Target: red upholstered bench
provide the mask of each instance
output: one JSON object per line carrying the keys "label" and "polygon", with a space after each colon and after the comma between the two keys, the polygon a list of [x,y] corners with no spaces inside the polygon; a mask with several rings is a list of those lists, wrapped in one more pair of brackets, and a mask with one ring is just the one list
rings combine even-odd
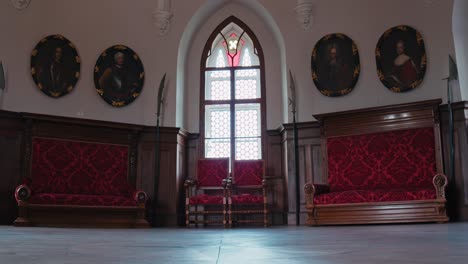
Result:
{"label": "red upholstered bench", "polygon": [[[435,134],[439,126],[431,126],[402,129],[398,127],[401,121],[395,123],[396,130],[391,126],[383,128],[384,132],[379,132],[364,119],[352,119],[356,116],[364,118],[364,114],[352,113],[349,118],[355,122],[354,126],[360,126],[362,121],[363,126],[355,129],[346,129],[347,124],[343,123],[344,129],[322,135],[322,145],[324,149],[326,172],[328,176],[328,184],[306,184],[305,189],[308,218],[308,225],[383,223],[422,222],[429,221],[444,222],[448,220],[445,210],[445,188],[447,184],[447,178],[441,172],[439,140]],[[329,121],[327,129],[334,128],[333,123],[343,119],[335,117]],[[358,129],[364,132],[363,127],[372,133],[356,133]],[[380,116],[378,111],[374,116]]]}
{"label": "red upholstered bench", "polygon": [[19,208],[19,217],[15,220],[15,225],[48,225],[53,226],[72,225],[145,227],[149,225],[145,218],[145,205],[147,198],[146,192],[136,190],[127,180],[129,147],[125,145],[119,145],[82,142],[34,137],[32,142],[31,177],[16,189],[15,195]]}

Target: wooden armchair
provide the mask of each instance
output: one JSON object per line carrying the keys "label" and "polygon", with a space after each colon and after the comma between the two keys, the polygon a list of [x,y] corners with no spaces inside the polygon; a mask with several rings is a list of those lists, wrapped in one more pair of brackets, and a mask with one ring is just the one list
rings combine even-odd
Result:
{"label": "wooden armchair", "polygon": [[[223,158],[221,159],[199,159],[197,166],[197,179],[187,179],[184,184],[185,188],[186,198],[185,206],[186,210],[186,226],[188,227],[192,224],[198,225],[199,223],[206,224],[221,224],[226,225],[226,185],[229,172],[229,158]],[[209,216],[222,215],[222,221],[210,219]],[[199,219],[201,215],[203,219]]]}
{"label": "wooden armchair", "polygon": [[[268,226],[268,216],[267,187],[267,183],[264,178],[265,174],[264,160],[248,160],[246,161],[234,161],[233,168],[233,177],[229,179],[227,184],[228,204],[228,218],[229,226],[232,226],[233,222],[237,224],[242,223],[263,223],[264,227]],[[263,215],[262,219],[249,218],[245,219],[242,215],[259,215]]]}

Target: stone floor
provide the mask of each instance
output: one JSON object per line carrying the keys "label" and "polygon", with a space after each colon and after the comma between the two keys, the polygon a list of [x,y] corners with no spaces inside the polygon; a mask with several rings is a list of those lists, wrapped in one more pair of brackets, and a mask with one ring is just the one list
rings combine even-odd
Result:
{"label": "stone floor", "polygon": [[16,263],[26,264],[51,263],[133,263],[137,264],[150,263],[325,263],[432,263],[443,264],[468,263],[468,223],[452,224],[400,225],[318,227],[292,227],[219,229],[157,229],[135,230],[111,229],[70,229],[48,228],[20,228],[0,226],[0,264]]}

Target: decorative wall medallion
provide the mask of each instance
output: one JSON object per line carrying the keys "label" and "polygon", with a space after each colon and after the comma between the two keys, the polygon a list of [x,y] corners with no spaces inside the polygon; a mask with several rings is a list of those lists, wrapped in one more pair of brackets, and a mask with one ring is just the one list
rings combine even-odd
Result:
{"label": "decorative wall medallion", "polygon": [[133,102],[140,94],[143,87],[145,75],[142,62],[137,54],[131,49],[122,45],[115,45],[104,51],[99,58],[96,63],[94,71],[94,81],[96,89],[99,94],[106,102],[115,107],[120,107],[125,106]]}
{"label": "decorative wall medallion", "polygon": [[314,3],[312,0],[299,0],[295,8],[295,11],[297,19],[304,31],[310,30],[313,24],[313,19],[314,19],[313,15]]}
{"label": "decorative wall medallion", "polygon": [[387,88],[394,92],[405,92],[414,89],[420,85],[424,78],[427,66],[427,58],[424,41],[421,34],[414,28],[404,25],[388,29],[381,37],[376,48],[376,60],[378,77]]}
{"label": "decorative wall medallion", "polygon": [[313,50],[311,62],[312,74],[312,78],[318,90],[324,95],[334,97],[346,95],[352,91],[358,80],[360,73],[360,62],[358,49],[355,43],[350,38],[343,34],[329,34],[318,41]]}
{"label": "decorative wall medallion", "polygon": [[26,9],[29,5],[31,1],[32,0],[11,0],[12,5],[18,10],[22,10]]}
{"label": "decorative wall medallion", "polygon": [[43,38],[35,47],[31,54],[31,71],[32,77],[37,86],[42,92],[51,97],[58,98],[71,92],[76,84],[80,76],[80,72],[81,60],[75,47],[68,39],[61,35],[50,35],[50,36]]}

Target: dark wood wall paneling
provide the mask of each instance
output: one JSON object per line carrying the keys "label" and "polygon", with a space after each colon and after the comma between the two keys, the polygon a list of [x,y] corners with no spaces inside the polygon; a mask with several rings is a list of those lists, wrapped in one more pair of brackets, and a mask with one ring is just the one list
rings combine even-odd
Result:
{"label": "dark wood wall paneling", "polygon": [[[454,120],[454,130],[455,174],[454,179],[450,179],[451,184],[447,193],[449,202],[448,207],[449,215],[453,220],[464,221],[468,221],[468,102],[464,101],[465,102],[459,102],[452,105]],[[443,105],[441,108],[441,127],[444,162],[446,171],[448,174],[449,154],[449,146],[448,142],[449,134],[449,114],[447,105]]]}
{"label": "dark wood wall paneling", "polygon": [[[185,224],[184,209],[184,191],[183,184],[186,177],[186,145],[188,134],[182,129],[162,127],[160,131],[160,169],[158,191],[158,205],[156,209],[156,222],[157,226],[176,226]],[[155,149],[156,131],[154,127],[146,127],[142,133],[139,144],[138,180],[137,185],[142,186],[142,189],[148,193],[152,201],[154,196],[155,162]],[[149,206],[148,215],[151,215],[151,210],[152,206]]]}
{"label": "dark wood wall paneling", "polygon": [[8,112],[4,111],[0,111],[0,224],[11,224],[17,216],[17,208],[14,196],[14,191],[21,178],[21,149],[23,124],[17,113]]}
{"label": "dark wood wall paneling", "polygon": [[[303,225],[306,220],[305,199],[303,188],[306,182],[322,183],[326,183],[326,180],[321,173],[322,163],[320,133],[320,126],[318,122],[306,122],[298,124],[299,169],[300,203],[300,221]],[[283,175],[287,175],[284,180],[287,194],[285,198],[286,203],[285,210],[287,213],[287,224],[295,225],[296,221],[296,185],[294,155],[293,124],[286,124],[279,129],[282,136],[281,140],[282,146],[282,151]]]}

